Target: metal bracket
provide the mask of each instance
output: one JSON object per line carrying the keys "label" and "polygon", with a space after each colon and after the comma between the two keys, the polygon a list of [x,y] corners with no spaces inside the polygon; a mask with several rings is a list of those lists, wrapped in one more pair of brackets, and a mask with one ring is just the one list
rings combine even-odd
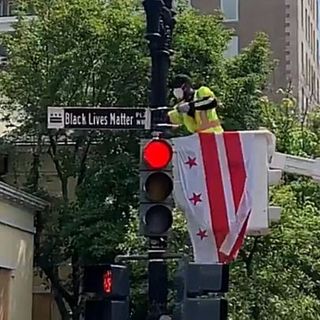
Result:
{"label": "metal bracket", "polygon": [[[133,261],[150,260],[150,259],[149,255],[117,255],[115,258],[115,263],[120,263],[124,261]],[[161,254],[161,259],[166,260],[172,260],[179,259],[188,260],[189,256],[185,254],[165,253],[163,254]]]}

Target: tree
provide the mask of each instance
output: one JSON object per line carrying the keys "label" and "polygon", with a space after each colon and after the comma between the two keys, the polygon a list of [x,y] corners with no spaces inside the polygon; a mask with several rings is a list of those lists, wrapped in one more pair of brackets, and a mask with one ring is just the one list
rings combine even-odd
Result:
{"label": "tree", "polygon": [[[80,285],[80,265],[88,260],[93,261],[100,259],[110,261],[117,252],[114,248],[122,239],[125,233],[122,229],[130,205],[134,205],[135,201],[134,195],[136,187],[136,135],[125,132],[118,135],[112,133],[51,131],[46,129],[46,108],[53,105],[86,106],[135,104],[146,101],[145,89],[148,79],[148,64],[143,35],[143,25],[141,16],[133,14],[134,3],[115,1],[108,5],[101,1],[76,0],[47,2],[43,1],[21,2],[19,6],[19,17],[14,35],[6,35],[2,40],[9,53],[9,68],[1,74],[1,90],[6,99],[3,102],[3,111],[11,116],[17,114],[17,121],[20,125],[11,135],[16,141],[21,135],[34,136],[37,142],[34,149],[29,178],[26,186],[29,191],[36,193],[46,193],[46,186],[40,184],[40,169],[43,159],[42,152],[48,152],[54,165],[61,189],[61,198],[53,199],[50,194],[45,194],[55,203],[52,212],[37,217],[36,263],[50,280],[62,318],[69,319],[71,310],[73,319],[78,319],[81,308],[79,291]],[[64,279],[59,276],[59,265],[71,263],[71,278]],[[30,22],[25,19],[25,10],[31,6],[37,18]],[[76,186],[74,198],[72,187],[74,182]],[[60,146],[68,142],[67,146]]]}
{"label": "tree", "polygon": [[[147,53],[147,47],[143,36],[145,28],[144,17],[135,2],[114,0],[108,3],[98,0],[84,0],[24,1],[18,3],[18,21],[15,26],[15,33],[3,36],[1,42],[8,50],[10,66],[0,74],[0,87],[2,98],[2,110],[5,119],[15,120],[18,125],[7,137],[7,141],[14,144],[22,136],[32,137],[35,142],[29,174],[24,186],[29,191],[50,199],[53,205],[51,212],[40,214],[36,220],[37,232],[35,261],[50,281],[63,320],[68,319],[78,319],[81,312],[81,264],[96,261],[111,261],[117,253],[127,247],[132,210],[136,203],[137,183],[138,133],[75,132],[65,130],[53,131],[46,128],[46,112],[48,106],[70,106],[133,105],[146,103],[150,64]],[[263,89],[268,63],[268,43],[262,36],[238,57],[230,60],[223,59],[223,54],[231,33],[223,27],[220,16],[203,16],[195,11],[187,9],[179,15],[174,42],[176,52],[172,65],[172,72],[189,71],[199,85],[202,80],[211,85],[227,107],[221,111],[227,127],[241,129],[249,122],[256,127],[261,119],[254,115],[259,113],[259,90]],[[53,197],[41,182],[41,168],[44,153],[48,153],[55,168],[61,191],[61,197]],[[178,249],[186,239],[181,223],[177,225],[179,231],[173,243]],[[64,279],[58,272],[61,265],[70,265],[70,277]],[[232,114],[233,108],[239,108],[246,101],[249,107],[241,109],[241,118]],[[35,15],[36,19],[27,20],[25,14],[30,8]],[[231,94],[233,90],[239,93],[235,99]],[[245,91],[242,84],[247,84]]]}

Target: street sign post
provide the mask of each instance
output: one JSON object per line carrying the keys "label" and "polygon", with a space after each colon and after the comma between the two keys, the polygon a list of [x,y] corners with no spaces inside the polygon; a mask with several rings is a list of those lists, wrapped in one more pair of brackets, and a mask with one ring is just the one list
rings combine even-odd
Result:
{"label": "street sign post", "polygon": [[68,107],[64,108],[60,107],[48,107],[47,119],[48,123],[48,129],[73,129],[92,130],[90,129],[100,130],[109,129],[113,130],[140,129],[150,129],[151,123],[151,117],[149,108],[126,108],[122,107],[112,108],[104,108]]}

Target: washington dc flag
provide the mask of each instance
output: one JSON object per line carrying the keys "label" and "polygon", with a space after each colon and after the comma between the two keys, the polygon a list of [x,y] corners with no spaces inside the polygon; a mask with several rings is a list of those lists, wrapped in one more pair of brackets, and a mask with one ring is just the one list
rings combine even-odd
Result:
{"label": "washington dc flag", "polygon": [[177,207],[183,210],[187,218],[188,228],[194,251],[195,262],[204,264],[219,263],[228,263],[235,259],[244,241],[249,218],[252,210],[253,179],[258,177],[252,175],[255,155],[254,144],[254,134],[243,132],[226,132],[222,134],[199,133],[189,136],[172,139],[175,151],[173,163],[174,181],[175,179],[174,195]]}

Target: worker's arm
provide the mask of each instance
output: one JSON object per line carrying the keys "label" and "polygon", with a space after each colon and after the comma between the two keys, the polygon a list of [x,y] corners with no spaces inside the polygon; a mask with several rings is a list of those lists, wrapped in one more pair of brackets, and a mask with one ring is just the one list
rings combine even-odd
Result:
{"label": "worker's arm", "polygon": [[169,119],[172,124],[183,124],[183,118],[182,113],[177,110],[177,105],[173,110],[169,111],[168,114]]}
{"label": "worker's arm", "polygon": [[217,105],[217,101],[215,96],[212,90],[211,91],[208,87],[202,86],[196,91],[196,95],[194,105],[195,109],[200,110],[207,110],[215,108]]}
{"label": "worker's arm", "polygon": [[183,114],[184,113],[188,113],[183,111],[181,105],[178,105],[173,108],[175,109],[169,112],[168,111],[168,116],[171,123],[173,124],[180,125],[184,125],[189,132],[194,133],[196,130],[197,126],[195,122],[192,118],[187,119],[189,120],[184,119]]}
{"label": "worker's arm", "polygon": [[215,98],[206,98],[204,99],[196,101],[188,102],[187,102],[177,106],[176,109],[178,113],[185,113],[192,117],[194,117],[195,111],[203,111],[210,110],[216,108],[217,104],[217,102]]}
{"label": "worker's arm", "polygon": [[208,110],[213,109],[217,107],[217,101],[215,98],[211,97],[207,97],[200,100],[194,101],[189,103],[192,110],[193,107],[196,110],[202,111],[203,110]]}

